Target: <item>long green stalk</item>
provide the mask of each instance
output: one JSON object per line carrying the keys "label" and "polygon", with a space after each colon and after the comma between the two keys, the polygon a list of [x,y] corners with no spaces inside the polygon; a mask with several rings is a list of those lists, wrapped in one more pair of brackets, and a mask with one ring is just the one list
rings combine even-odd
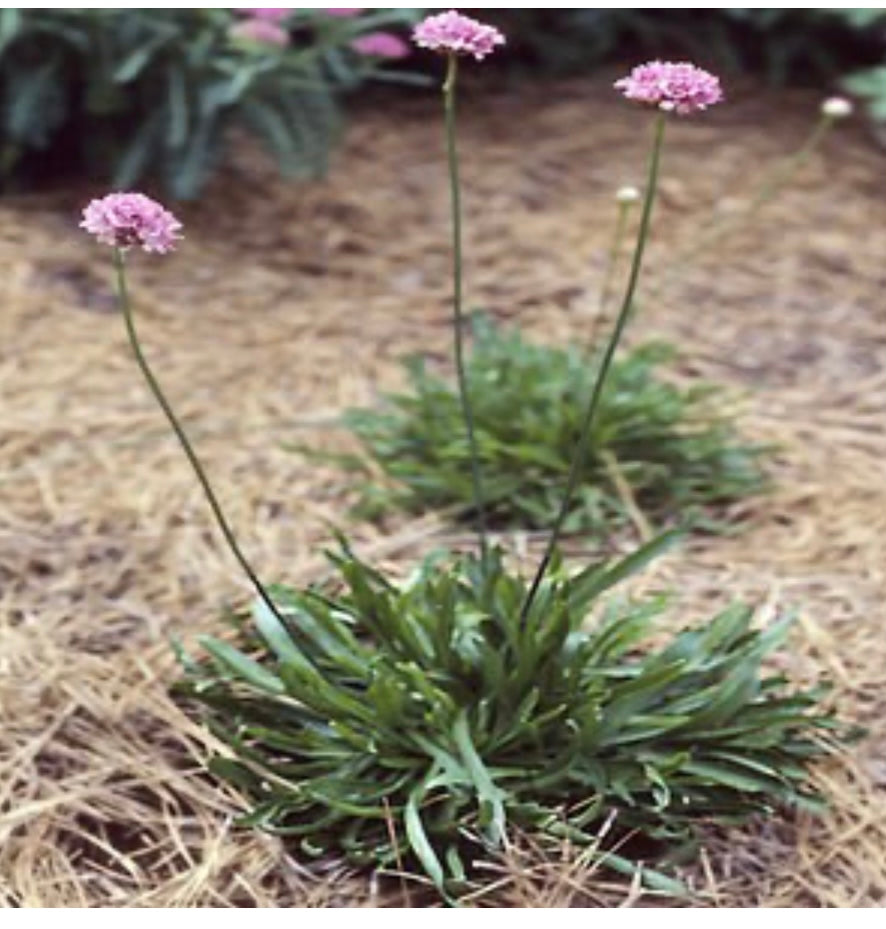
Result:
{"label": "long green stalk", "polygon": [[617,205],[618,212],[614,234],[607,256],[606,265],[597,302],[596,312],[590,328],[588,343],[587,354],[592,354],[595,347],[599,327],[603,320],[612,292],[616,269],[627,229],[627,223],[633,202],[620,200]]}
{"label": "long green stalk", "polygon": [[462,232],[459,166],[456,136],[456,90],[458,67],[458,56],[453,53],[449,55],[446,78],[442,88],[444,101],[452,224],[453,292],[453,318],[455,359],[460,400],[469,446],[473,492],[473,504],[481,552],[484,560],[488,552],[487,523],[477,441],[469,387],[464,358],[464,341]]}
{"label": "long green stalk", "polygon": [[204,469],[175,413],[165,396],[142,351],[134,321],[127,285],[125,269],[125,253],[120,249],[115,249],[114,258],[119,304],[123,315],[130,344],[137,363],[151,391],[167,418],[197,477],[226,543],[253,585],[258,595],[270,611],[282,622],[282,618],[267,591],[241,550],[229,525]]}
{"label": "long green stalk", "polygon": [[557,545],[588,455],[588,448],[591,431],[604,386],[615,352],[623,334],[634,300],[649,232],[652,213],[657,187],[660,160],[667,114],[659,113],[656,119],[652,149],[649,162],[647,183],[636,247],[634,251],[630,273],[625,293],[613,331],[600,364],[582,424],[575,454],[571,466],[563,501],[543,556],[521,610],[520,618],[521,624],[526,620]]}

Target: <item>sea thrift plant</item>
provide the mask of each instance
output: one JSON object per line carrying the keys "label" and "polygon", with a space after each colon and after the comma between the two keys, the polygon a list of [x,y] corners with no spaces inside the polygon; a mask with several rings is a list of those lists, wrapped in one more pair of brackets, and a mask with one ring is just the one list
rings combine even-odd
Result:
{"label": "sea thrift plant", "polygon": [[[192,708],[200,705],[213,732],[230,750],[210,761],[210,769],[248,797],[253,807],[243,822],[277,832],[306,856],[338,856],[377,868],[420,869],[449,901],[468,884],[470,861],[500,851],[511,829],[529,830],[551,846],[580,842],[603,864],[659,891],[681,892],[681,884],[633,859],[629,839],[639,839],[642,856],[657,845],[686,849],[698,822],[736,823],[783,805],[815,809],[821,804],[808,784],[807,760],[826,751],[824,737],[835,721],[816,709],[817,692],[792,693],[781,677],[766,675],[762,661],[787,636],[788,620],[755,629],[749,608],[729,607],[700,629],[683,631],[663,646],[640,648],[663,604],[662,599],[598,609],[600,596],[673,543],[679,533],[664,533],[614,564],[596,563],[568,573],[556,552],[562,510],[531,585],[508,569],[503,552],[489,545],[481,520],[479,552],[456,558],[429,557],[401,584],[363,562],[340,535],[338,552],[328,554],[338,578],[330,588],[266,588],[240,549],[201,464],[141,350],[126,282],[126,262],[133,247],[164,253],[173,249],[181,227],[173,215],[141,193],[121,193],[92,202],[80,225],[113,251],[120,307],[137,364],[194,469],[223,535],[258,594],[251,617],[238,617],[238,644],[208,636],[200,640],[206,656],[196,661],[178,650],[186,674],[178,690]],[[651,221],[666,114],[657,117],[637,241],[622,305],[588,399],[572,469],[580,468],[604,383],[635,295]],[[471,405],[463,380],[461,222],[454,108],[458,57],[465,49],[442,45],[449,57],[444,92],[452,212],[453,326],[466,433],[473,444]],[[474,455],[474,490],[482,512],[482,484]],[[571,472],[564,495],[567,504],[576,486]]]}
{"label": "sea thrift plant", "polygon": [[617,81],[614,86],[621,91],[628,99],[685,115],[704,110],[724,99],[719,79],[712,74],[692,64],[684,62],[677,63],[653,61],[634,68],[628,76]]}
{"label": "sea thrift plant", "polygon": [[[739,501],[769,486],[762,465],[771,448],[742,438],[722,390],[693,378],[692,385],[677,385],[668,376],[679,354],[666,344],[650,343],[620,351],[611,368],[591,433],[589,452],[564,529],[587,545],[614,542],[630,526],[641,539],[673,523],[704,533],[735,530]],[[467,372],[480,456],[485,511],[491,528],[499,532],[548,532],[560,508],[565,477],[574,456],[577,428],[595,378],[602,346],[597,343],[611,314],[612,285],[599,294],[607,309],[587,321],[588,338],[568,346],[539,343],[521,336],[520,329],[495,325],[484,316],[472,314]],[[444,513],[447,524],[474,526],[468,449],[460,439],[464,428],[456,384],[419,354],[406,360],[404,388],[384,395],[382,403],[346,412],[343,422],[360,441],[364,455],[331,456],[333,461],[359,476],[354,514],[376,520],[392,513]],[[306,449],[307,456],[329,461],[322,453]]]}
{"label": "sea thrift plant", "polygon": [[505,39],[501,32],[493,26],[482,23],[451,10],[441,14],[430,16],[416,26],[413,33],[414,41],[419,47],[447,54],[464,55],[471,55],[479,61],[491,54],[498,46],[505,44]]}

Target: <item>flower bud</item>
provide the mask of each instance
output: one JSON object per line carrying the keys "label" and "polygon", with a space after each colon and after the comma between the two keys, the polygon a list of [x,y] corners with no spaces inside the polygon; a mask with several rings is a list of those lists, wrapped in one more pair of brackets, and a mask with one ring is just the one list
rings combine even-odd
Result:
{"label": "flower bud", "polygon": [[853,105],[851,101],[845,98],[839,97],[832,97],[825,100],[821,106],[821,111],[822,115],[833,119],[842,119],[851,115],[853,111]]}
{"label": "flower bud", "polygon": [[639,191],[636,187],[630,186],[622,186],[616,191],[615,198],[619,204],[632,204],[638,202],[641,196]]}

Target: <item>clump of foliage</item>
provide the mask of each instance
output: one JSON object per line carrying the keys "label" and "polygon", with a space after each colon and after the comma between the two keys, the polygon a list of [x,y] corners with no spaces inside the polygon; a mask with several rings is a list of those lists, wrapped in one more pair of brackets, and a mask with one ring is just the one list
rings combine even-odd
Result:
{"label": "clump of foliage", "polygon": [[338,99],[342,92],[385,74],[378,59],[358,53],[350,43],[377,28],[404,26],[414,18],[415,10],[379,10],[348,18],[329,17],[321,10],[293,10],[283,25],[289,38],[287,47],[237,39],[235,26],[241,19],[233,9],[7,9],[0,12],[0,179],[6,186],[34,181],[34,174],[86,169],[92,179],[108,179],[117,189],[130,187],[147,175],[158,176],[173,196],[186,199],[195,196],[223,155],[229,131],[236,126],[257,136],[275,157],[282,171],[291,176],[309,176],[321,171],[340,121]]}
{"label": "clump of foliage", "polygon": [[[766,482],[760,466],[765,447],[740,441],[731,419],[719,408],[720,391],[707,383],[682,389],[659,378],[658,369],[674,355],[667,345],[652,344],[630,351],[612,365],[589,440],[589,451],[565,528],[605,532],[629,519],[631,502],[624,497],[622,481],[630,487],[632,500],[653,522],[703,520],[706,526],[716,526],[715,508],[762,489]],[[516,329],[506,332],[482,318],[475,318],[473,350],[466,365],[487,513],[494,526],[540,529],[550,526],[556,516],[576,446],[584,404],[597,375],[599,359],[576,348],[566,349],[528,343]],[[389,487],[366,481],[360,511],[375,516],[397,505],[412,511],[451,509],[465,522],[473,519],[470,457],[457,390],[446,379],[429,372],[422,358],[408,361],[409,390],[387,396],[384,408],[351,411],[346,418],[371,458],[391,480]],[[361,467],[361,459],[345,458],[346,465]]]}
{"label": "clump of foliage", "polygon": [[[289,838],[307,855],[343,857],[359,865],[420,867],[443,891],[458,892],[476,854],[497,849],[510,829],[588,845],[615,871],[643,874],[647,886],[675,892],[680,886],[666,875],[661,858],[687,846],[701,824],[731,824],[781,808],[820,808],[821,802],[807,782],[807,764],[828,751],[827,735],[836,722],[815,706],[821,692],[796,690],[764,668],[764,658],[785,641],[791,623],[785,619],[757,631],[749,607],[730,606],[702,628],[682,631],[661,648],[644,643],[665,606],[663,597],[597,608],[602,594],[657,554],[672,539],[666,535],[615,564],[595,564],[571,576],[556,561],[524,622],[519,619],[528,585],[505,567],[499,551],[457,559],[429,558],[404,583],[396,584],[346,549],[330,556],[340,578],[334,588],[272,589],[281,619],[257,602],[254,633],[239,616],[240,648],[213,637],[200,640],[209,657],[198,661],[182,655],[187,674],[178,691],[202,708],[212,730],[234,753],[214,758],[210,769],[251,797],[253,808],[243,821]],[[597,845],[602,823],[607,823],[607,842]]]}

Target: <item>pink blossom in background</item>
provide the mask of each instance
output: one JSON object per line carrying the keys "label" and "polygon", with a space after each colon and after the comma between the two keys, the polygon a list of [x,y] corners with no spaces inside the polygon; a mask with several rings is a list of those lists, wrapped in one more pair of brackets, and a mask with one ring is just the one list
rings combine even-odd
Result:
{"label": "pink blossom in background", "polygon": [[401,59],[408,56],[411,51],[410,46],[400,37],[391,33],[375,32],[360,37],[351,42],[351,47],[360,54],[382,58],[393,59]]}
{"label": "pink blossom in background", "polygon": [[255,19],[262,20],[274,23],[278,23],[288,18],[293,11],[292,8],[281,9],[247,8],[239,8],[235,11],[247,17]]}
{"label": "pink blossom in background", "polygon": [[653,61],[634,68],[629,76],[616,82],[613,87],[622,91],[625,97],[637,102],[653,105],[665,110],[672,110],[682,115],[704,110],[709,106],[720,102],[724,99],[719,80],[716,76],[689,63],[676,63]]}
{"label": "pink blossom in background", "polygon": [[290,45],[290,37],[287,30],[271,20],[256,18],[250,18],[234,24],[228,31],[228,35],[231,39],[273,46],[282,48]]}
{"label": "pink blossom in background", "polygon": [[420,47],[432,50],[458,54],[473,55],[476,60],[481,60],[494,51],[495,47],[505,44],[505,38],[499,30],[492,26],[484,24],[458,13],[454,9],[444,13],[430,16],[417,25],[413,32],[413,41]]}
{"label": "pink blossom in background", "polygon": [[157,202],[140,193],[112,193],[100,199],[92,200],[84,210],[80,227],[97,237],[99,242],[122,249],[138,246],[149,252],[165,253],[173,250],[182,224]]}

